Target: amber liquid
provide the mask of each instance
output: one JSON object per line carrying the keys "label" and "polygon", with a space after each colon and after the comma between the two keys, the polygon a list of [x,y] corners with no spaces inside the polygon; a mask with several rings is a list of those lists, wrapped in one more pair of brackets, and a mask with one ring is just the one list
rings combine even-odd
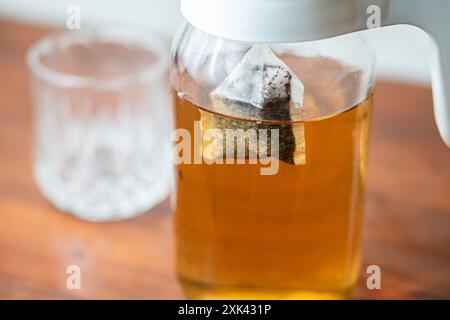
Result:
{"label": "amber liquid", "polygon": [[[302,299],[331,298],[344,298],[348,296],[358,276],[360,260],[360,238],[363,213],[368,131],[373,97],[369,97],[366,101],[349,109],[330,116],[303,121],[304,127],[306,163],[296,166],[280,161],[278,174],[272,175],[261,175],[261,164],[226,165],[220,164],[181,164],[177,166],[177,178],[175,214],[177,269],[187,296],[191,298],[273,299],[284,298]],[[200,120],[202,109],[175,93],[176,127],[194,132],[194,121]]]}

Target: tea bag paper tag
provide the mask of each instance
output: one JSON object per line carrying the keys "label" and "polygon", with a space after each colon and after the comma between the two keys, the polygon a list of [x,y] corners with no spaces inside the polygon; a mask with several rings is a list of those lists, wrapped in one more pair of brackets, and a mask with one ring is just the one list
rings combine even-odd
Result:
{"label": "tea bag paper tag", "polygon": [[303,100],[304,86],[294,72],[281,60],[274,53],[269,46],[258,44],[252,47],[234,69],[216,89],[211,93],[212,99],[213,97],[246,103],[261,109],[268,103],[275,102],[287,102],[291,101],[295,107],[303,107]]}

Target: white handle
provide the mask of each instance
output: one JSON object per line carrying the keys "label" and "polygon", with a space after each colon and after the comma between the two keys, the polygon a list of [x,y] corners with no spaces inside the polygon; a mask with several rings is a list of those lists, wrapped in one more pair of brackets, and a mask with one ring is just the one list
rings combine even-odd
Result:
{"label": "white handle", "polygon": [[432,85],[434,105],[434,114],[438,129],[443,140],[450,148],[450,33],[450,0],[435,0],[431,1],[421,0],[380,0],[376,1],[367,1],[367,3],[378,3],[382,8],[382,25],[404,24],[408,24],[416,26],[422,29],[429,35],[432,40]]}

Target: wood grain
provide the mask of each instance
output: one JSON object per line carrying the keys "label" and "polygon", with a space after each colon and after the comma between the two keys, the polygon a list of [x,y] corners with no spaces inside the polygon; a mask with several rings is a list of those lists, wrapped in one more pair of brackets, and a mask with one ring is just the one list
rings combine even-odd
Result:
{"label": "wood grain", "polygon": [[[4,299],[102,298],[147,299],[179,299],[184,297],[173,270],[173,240],[170,209],[167,201],[143,216],[125,222],[94,224],[80,221],[53,208],[40,194],[32,178],[31,163],[31,104],[28,92],[28,73],[24,62],[26,49],[49,30],[41,28],[0,21],[0,297]],[[376,91],[369,164],[367,205],[363,243],[363,265],[360,282],[354,293],[354,298],[385,299],[433,298],[450,299],[450,150],[441,142],[434,123],[430,88],[381,82]],[[380,265],[382,273],[382,290],[367,290],[365,269],[372,264]],[[66,267],[73,264],[82,268],[82,290],[66,289]]]}

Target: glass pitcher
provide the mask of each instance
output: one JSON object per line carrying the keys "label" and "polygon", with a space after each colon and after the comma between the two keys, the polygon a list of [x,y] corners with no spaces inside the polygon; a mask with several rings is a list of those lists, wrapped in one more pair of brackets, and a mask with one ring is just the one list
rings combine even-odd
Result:
{"label": "glass pitcher", "polygon": [[[173,197],[175,220],[177,271],[188,298],[274,299],[281,298],[347,298],[358,277],[361,257],[360,242],[364,203],[368,141],[374,86],[374,53],[360,32],[322,40],[312,41],[295,40],[296,22],[284,22],[282,16],[292,17],[292,6],[284,6],[274,1],[247,0],[243,1],[182,1],[182,10],[187,20],[173,44],[171,74],[175,115],[175,130],[173,134],[176,186]],[[280,3],[301,6],[312,1],[284,1]]]}

